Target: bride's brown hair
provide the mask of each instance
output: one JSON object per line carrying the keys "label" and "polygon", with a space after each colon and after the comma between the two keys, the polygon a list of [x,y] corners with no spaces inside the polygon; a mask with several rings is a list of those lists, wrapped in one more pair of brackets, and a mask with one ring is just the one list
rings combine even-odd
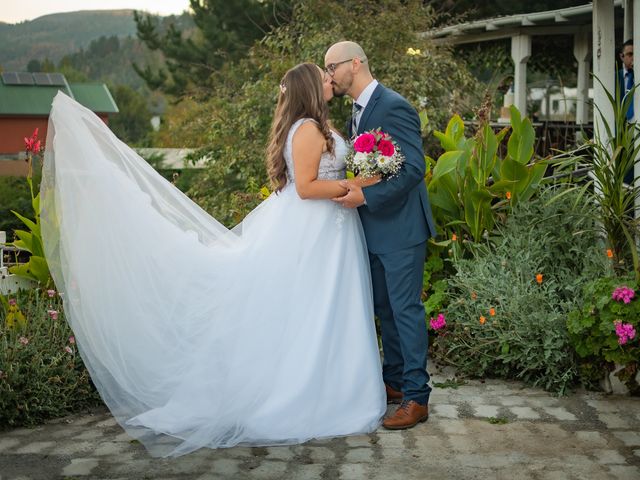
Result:
{"label": "bride's brown hair", "polygon": [[310,63],[302,63],[288,70],[282,79],[280,86],[280,92],[277,105],[272,123],[266,159],[268,176],[275,191],[280,191],[287,184],[286,165],[284,157],[284,151],[287,138],[291,126],[299,119],[308,118],[315,120],[326,141],[327,151],[334,153],[334,140],[328,123],[328,106],[323,96],[323,80],[321,70],[317,65]]}

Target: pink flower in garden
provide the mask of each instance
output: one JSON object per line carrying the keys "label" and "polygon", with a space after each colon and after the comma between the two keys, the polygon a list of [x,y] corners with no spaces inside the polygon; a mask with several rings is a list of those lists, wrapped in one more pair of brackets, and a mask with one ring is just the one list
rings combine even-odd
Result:
{"label": "pink flower in garden", "polygon": [[622,286],[615,289],[612,294],[612,299],[618,301],[622,301],[626,304],[630,303],[631,299],[635,298],[635,291],[627,286]]}
{"label": "pink flower in garden", "polygon": [[433,317],[430,320],[430,327],[434,330],[439,330],[445,327],[446,325],[446,321],[444,315],[440,312],[435,320]]}
{"label": "pink flower in garden", "polygon": [[392,142],[382,139],[378,144],[378,150],[382,155],[387,156],[392,156],[395,152],[395,148]]}
{"label": "pink flower in garden", "polygon": [[53,298],[55,296],[56,292],[56,291],[52,289],[48,289],[50,290],[47,290],[47,294],[49,298]]}
{"label": "pink flower in garden", "polygon": [[15,299],[11,298],[8,301],[9,305],[11,306],[15,306],[17,302],[16,301]]}
{"label": "pink flower in garden", "polygon": [[26,152],[31,152],[35,154],[39,153],[41,149],[41,141],[37,139],[38,133],[38,128],[36,128],[33,133],[31,137],[25,137],[24,139]]}
{"label": "pink flower in garden", "polygon": [[361,152],[368,153],[372,152],[376,142],[375,136],[371,134],[365,133],[367,134],[362,134],[355,140],[354,145],[354,150],[357,152]]}
{"label": "pink flower in garden", "polygon": [[66,352],[70,354],[73,353],[73,349],[72,351],[71,347],[67,346],[64,349]]}
{"label": "pink flower in garden", "polygon": [[48,310],[47,312],[50,318],[57,321],[59,312],[55,310]]}
{"label": "pink flower in garden", "polygon": [[75,344],[75,338],[74,336],[70,336],[68,341],[69,341],[70,344]]}
{"label": "pink flower in garden", "polygon": [[619,320],[614,321],[616,334],[618,337],[618,341],[619,345],[624,345],[629,341],[634,339],[636,335],[636,332],[632,324],[627,323],[623,323]]}
{"label": "pink flower in garden", "polygon": [[19,339],[19,341],[22,345],[26,345],[30,342],[29,341],[26,337],[21,336]]}

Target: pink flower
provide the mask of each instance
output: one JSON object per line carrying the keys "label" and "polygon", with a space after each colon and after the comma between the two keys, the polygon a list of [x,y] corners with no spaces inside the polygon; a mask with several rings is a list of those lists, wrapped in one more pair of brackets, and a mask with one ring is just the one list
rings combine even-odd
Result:
{"label": "pink flower", "polygon": [[368,153],[372,152],[376,142],[375,136],[371,134],[366,133],[361,135],[354,141],[354,150],[357,152],[361,152]]}
{"label": "pink flower", "polygon": [[17,303],[15,299],[11,298],[8,301],[9,305],[11,306],[15,306]]}
{"label": "pink flower", "polygon": [[47,290],[47,294],[49,298],[53,298],[55,296],[56,292],[56,291],[52,289],[48,289],[50,290]]}
{"label": "pink flower", "polygon": [[70,336],[68,340],[70,344],[75,344],[75,338],[74,336]]}
{"label": "pink flower", "polygon": [[47,312],[49,316],[52,320],[57,320],[59,312],[55,310],[48,310]]}
{"label": "pink flower", "polygon": [[430,321],[430,327],[434,330],[439,330],[445,327],[446,325],[446,321],[444,315],[440,312],[437,317],[437,319],[431,318]]}
{"label": "pink flower", "polygon": [[31,137],[25,137],[24,139],[26,152],[31,152],[36,154],[40,152],[41,148],[41,141],[37,139],[38,133],[38,128],[36,128],[33,133]]}
{"label": "pink flower", "polygon": [[617,301],[621,301],[626,304],[630,303],[631,299],[635,298],[635,291],[627,286],[622,286],[615,289],[612,294],[612,299]]}
{"label": "pink flower", "polygon": [[30,342],[29,341],[26,337],[21,336],[19,339],[19,341],[22,345],[26,345]]}
{"label": "pink flower", "polygon": [[68,353],[70,354],[74,352],[73,351],[70,346],[65,346],[64,350]]}
{"label": "pink flower", "polygon": [[619,345],[624,345],[629,341],[634,339],[636,335],[636,332],[632,324],[627,323],[623,323],[619,320],[614,321],[616,334],[618,337],[618,341]]}
{"label": "pink flower", "polygon": [[382,155],[387,156],[392,156],[395,152],[395,148],[392,142],[382,139],[378,144],[378,150]]}

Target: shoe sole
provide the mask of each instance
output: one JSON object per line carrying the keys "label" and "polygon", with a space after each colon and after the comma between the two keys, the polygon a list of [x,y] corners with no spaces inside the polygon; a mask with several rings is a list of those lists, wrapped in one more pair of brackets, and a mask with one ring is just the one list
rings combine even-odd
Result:
{"label": "shoe sole", "polygon": [[419,423],[423,423],[427,421],[429,417],[427,414],[426,416],[421,418],[416,422],[412,424],[406,425],[391,426],[387,426],[383,424],[383,428],[390,430],[400,430],[407,429],[411,428],[415,426]]}
{"label": "shoe sole", "polygon": [[400,404],[402,401],[402,399],[391,399],[387,398],[387,404]]}

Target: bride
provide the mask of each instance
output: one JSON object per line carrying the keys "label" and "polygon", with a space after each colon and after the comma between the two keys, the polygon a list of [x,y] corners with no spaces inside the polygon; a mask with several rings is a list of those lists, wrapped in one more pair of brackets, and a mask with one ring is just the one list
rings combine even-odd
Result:
{"label": "bride", "polygon": [[377,428],[387,406],[374,324],[370,272],[359,214],[329,200],[346,192],[339,182],[345,176],[345,141],[329,128],[327,100],[333,95],[318,66],[302,63],[288,71],[282,79],[267,156],[268,172],[276,191],[231,231],[224,227],[153,170],[143,159],[116,138],[98,117],[62,93],[55,97],[49,123],[41,193],[44,243],[53,278],[64,299],[65,310],[84,361],[99,392],[119,424],[156,456],[179,456],[203,447],[218,448],[239,445],[271,445],[299,443],[310,439],[371,432]]}

